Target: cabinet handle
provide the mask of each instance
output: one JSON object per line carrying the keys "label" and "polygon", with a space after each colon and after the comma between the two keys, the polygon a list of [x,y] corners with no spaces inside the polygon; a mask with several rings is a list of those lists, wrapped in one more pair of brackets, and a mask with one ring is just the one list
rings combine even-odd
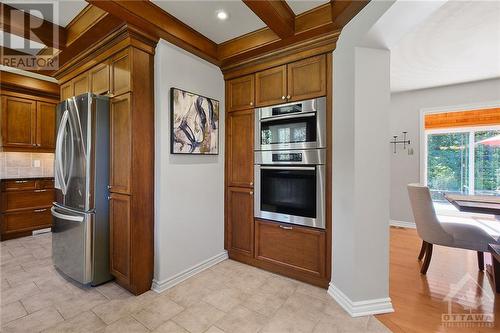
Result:
{"label": "cabinet handle", "polygon": [[112,188],[111,187],[113,186],[109,185],[107,187],[108,190]]}
{"label": "cabinet handle", "polygon": [[292,97],[289,95],[287,95],[286,98],[289,99]]}
{"label": "cabinet handle", "polygon": [[36,190],[33,192],[45,192],[48,190],[42,189],[38,189],[40,190]]}
{"label": "cabinet handle", "polygon": [[255,192],[251,191],[250,190],[249,195],[253,195],[254,193]]}
{"label": "cabinet handle", "polygon": [[39,212],[43,212],[47,210],[48,209],[36,209],[33,211],[38,213]]}
{"label": "cabinet handle", "polygon": [[294,228],[290,227],[281,225],[279,225],[279,227],[285,230],[291,230]]}
{"label": "cabinet handle", "polygon": [[284,100],[287,98],[284,96],[282,96],[281,99]]}
{"label": "cabinet handle", "polygon": [[22,183],[26,183],[29,181],[27,180],[17,180],[14,182],[18,184]]}
{"label": "cabinet handle", "polygon": [[107,195],[107,200],[111,200],[111,196],[109,195]]}

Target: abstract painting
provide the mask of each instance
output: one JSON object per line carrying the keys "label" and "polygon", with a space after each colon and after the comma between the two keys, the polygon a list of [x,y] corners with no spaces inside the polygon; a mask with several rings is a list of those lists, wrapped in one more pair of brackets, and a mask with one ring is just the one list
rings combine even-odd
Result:
{"label": "abstract painting", "polygon": [[217,155],[219,147],[218,137],[219,135],[219,101],[206,97],[176,88],[171,88],[170,94],[171,100],[171,154],[200,154]]}

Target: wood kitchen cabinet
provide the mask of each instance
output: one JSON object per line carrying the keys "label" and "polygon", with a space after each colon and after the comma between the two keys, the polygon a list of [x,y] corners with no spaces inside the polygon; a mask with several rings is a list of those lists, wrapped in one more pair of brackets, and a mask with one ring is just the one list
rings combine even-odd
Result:
{"label": "wood kitchen cabinet", "polygon": [[259,107],[295,101],[310,99],[326,95],[326,55],[320,55],[314,57],[308,58],[280,66],[257,72],[255,75],[255,105]]}
{"label": "wood kitchen cabinet", "polygon": [[54,182],[52,178],[40,178],[38,179],[11,179],[1,180],[0,222],[0,238],[3,240],[31,235],[33,230],[47,228],[52,226],[52,217],[50,212],[50,208],[55,198],[54,189]]}
{"label": "wood kitchen cabinet", "polygon": [[96,65],[95,67],[91,69],[89,73],[90,79],[91,92],[98,95],[106,94],[110,93],[110,67],[108,61],[105,61],[100,64]]}
{"label": "wood kitchen cabinet", "polygon": [[253,172],[253,161],[254,153],[253,149],[254,131],[254,115],[253,110],[242,110],[228,113],[226,123],[226,134],[227,156],[226,160],[227,176],[227,186],[247,187],[252,188],[254,175]]}
{"label": "wood kitchen cabinet", "polygon": [[110,220],[110,265],[111,273],[123,283],[128,284],[130,283],[130,252],[131,248],[130,239],[131,234],[130,207],[130,196],[116,193],[111,193],[109,202]]}
{"label": "wood kitchen cabinet", "polygon": [[326,55],[320,55],[291,63],[287,65],[287,101],[295,101],[311,99],[317,97],[326,95]]}
{"label": "wood kitchen cabinet", "polygon": [[37,102],[37,118],[36,122],[37,124],[36,129],[37,147],[43,149],[55,149],[55,137],[56,115],[56,103]]}
{"label": "wood kitchen cabinet", "polygon": [[263,106],[282,103],[286,102],[287,90],[287,65],[283,65],[266,70],[255,73],[256,91],[255,93],[256,97],[256,106]]}
{"label": "wood kitchen cabinet", "polygon": [[111,71],[111,93],[115,96],[131,91],[131,59],[128,48],[112,57],[110,61]]}
{"label": "wood kitchen cabinet", "polygon": [[21,98],[9,96],[2,96],[2,147],[7,151],[23,151],[28,152],[53,151],[55,146],[55,112],[56,104],[27,98]]}
{"label": "wood kitchen cabinet", "polygon": [[326,262],[325,261],[325,248],[326,244],[325,231],[293,225],[289,225],[276,222],[271,222],[255,219],[255,256],[257,259],[279,265],[298,272],[319,277],[323,277],[325,273]]}
{"label": "wood kitchen cabinet", "polygon": [[228,219],[227,223],[228,251],[232,254],[238,254],[253,258],[254,241],[253,194],[253,189],[245,188],[227,187]]}
{"label": "wood kitchen cabinet", "polygon": [[60,100],[63,101],[73,96],[74,96],[73,89],[73,85],[71,81],[61,85],[60,88]]}
{"label": "wood kitchen cabinet", "polygon": [[226,82],[226,89],[227,107],[229,112],[251,108],[254,106],[254,74],[249,75],[227,81]]}
{"label": "wood kitchen cabinet", "polygon": [[131,154],[132,134],[131,123],[132,119],[131,114],[131,94],[129,93],[110,99],[110,182],[109,186],[110,190],[117,193],[130,194],[131,172]]}
{"label": "wood kitchen cabinet", "polygon": [[28,99],[6,96],[2,96],[2,147],[23,148],[33,148],[36,144],[36,101]]}
{"label": "wood kitchen cabinet", "polygon": [[83,72],[85,73],[81,74],[74,79],[72,80],[73,90],[73,96],[77,96],[85,93],[90,92],[90,86],[89,73],[87,72]]}

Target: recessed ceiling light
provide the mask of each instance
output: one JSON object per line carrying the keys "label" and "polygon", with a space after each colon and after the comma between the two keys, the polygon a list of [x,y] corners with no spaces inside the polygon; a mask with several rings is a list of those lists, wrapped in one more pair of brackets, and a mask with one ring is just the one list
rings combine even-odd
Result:
{"label": "recessed ceiling light", "polygon": [[228,18],[228,14],[223,10],[219,10],[218,12],[217,10],[217,18],[221,20],[226,20]]}

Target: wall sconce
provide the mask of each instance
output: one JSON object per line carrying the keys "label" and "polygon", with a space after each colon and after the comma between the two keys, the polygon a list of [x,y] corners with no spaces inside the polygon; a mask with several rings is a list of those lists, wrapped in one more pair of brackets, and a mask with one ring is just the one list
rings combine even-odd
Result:
{"label": "wall sconce", "polygon": [[403,140],[397,140],[398,136],[393,136],[393,141],[390,141],[390,143],[394,145],[394,155],[396,152],[397,144],[403,144],[403,149],[406,149],[406,146],[411,144],[409,138],[408,140],[406,139],[407,135],[407,131],[403,131]]}

